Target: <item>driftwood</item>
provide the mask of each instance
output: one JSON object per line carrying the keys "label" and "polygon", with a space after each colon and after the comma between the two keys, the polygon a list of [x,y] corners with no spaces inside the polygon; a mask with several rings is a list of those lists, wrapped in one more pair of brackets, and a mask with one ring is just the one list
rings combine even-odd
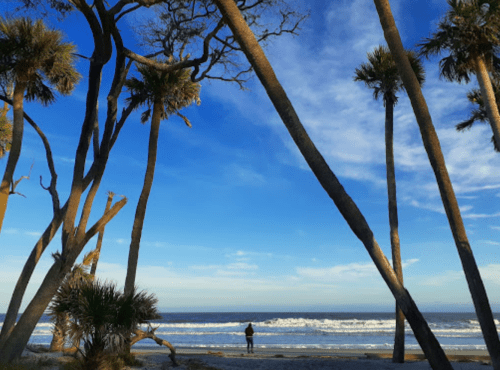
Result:
{"label": "driftwood", "polygon": [[159,327],[153,328],[150,325],[148,329],[149,330],[145,331],[137,329],[133,332],[134,336],[130,340],[130,346],[131,346],[139,341],[147,338],[152,339],[159,345],[161,346],[163,345],[169,348],[171,353],[170,353],[169,357],[174,365],[179,366],[175,359],[176,351],[174,347],[167,341],[156,336],[155,332]]}

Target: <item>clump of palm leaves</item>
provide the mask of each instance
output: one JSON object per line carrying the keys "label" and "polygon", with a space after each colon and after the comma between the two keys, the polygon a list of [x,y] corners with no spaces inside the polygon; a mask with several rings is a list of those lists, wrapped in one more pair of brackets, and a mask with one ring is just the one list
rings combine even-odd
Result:
{"label": "clump of palm leaves", "polygon": [[[71,271],[66,277],[55,295],[53,302],[62,302],[67,299],[67,295],[77,288],[83,283],[93,279],[93,275],[89,274],[89,265],[94,259],[96,251],[94,251],[85,255],[85,256],[81,264],[76,264]],[[69,328],[68,314],[66,311],[58,310],[54,310],[51,305],[49,308],[49,314],[52,318],[54,324],[53,333],[53,338],[50,347],[50,352],[63,351]]]}
{"label": "clump of palm leaves", "polygon": [[82,343],[82,348],[77,348],[81,355],[80,362],[82,370],[103,370],[119,368],[123,365],[123,359],[119,359],[116,354],[121,352],[124,345],[129,339],[127,335],[132,332],[141,324],[160,317],[156,307],[157,300],[154,296],[144,291],[137,292],[135,288],[131,294],[126,295],[116,288],[116,284],[94,280],[83,280],[78,286],[64,285],[59,289],[58,295],[50,306],[51,314],[66,313],[68,317],[68,334],[75,345]]}

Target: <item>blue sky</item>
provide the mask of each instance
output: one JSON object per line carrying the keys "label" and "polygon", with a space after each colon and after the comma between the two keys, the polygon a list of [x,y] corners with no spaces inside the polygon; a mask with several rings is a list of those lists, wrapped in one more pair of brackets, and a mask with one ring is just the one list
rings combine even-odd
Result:
{"label": "blue sky", "polygon": [[[176,116],[162,123],[156,174],[142,236],[137,285],[157,295],[163,311],[311,311],[393,311],[394,301],[366,252],[304,162],[256,77],[251,79],[245,92],[229,83],[202,81],[201,104],[184,110],[194,126],[190,130]],[[386,255],[390,256],[385,174],[384,107],[363,84],[353,82],[354,69],[366,60],[366,53],[385,41],[372,0],[309,1],[311,14],[297,37],[285,36],[274,40],[265,51],[307,130],[346,189],[362,211]],[[408,99],[402,92],[395,110],[395,148],[401,246],[406,286],[422,310],[472,311],[471,299],[437,188]],[[500,156],[492,151],[490,126],[478,125],[467,133],[457,133],[453,125],[467,118],[471,108],[465,94],[476,84],[461,85],[440,80],[436,58],[424,62],[427,78],[423,89],[441,144],[462,212],[468,235],[494,310],[500,310]],[[39,177],[47,184],[50,179],[41,142],[32,129],[26,125],[22,156],[15,177],[26,175],[34,162],[30,180],[24,180],[17,189],[27,197],[11,196],[0,239],[0,312],[5,312],[10,295],[28,254],[53,215],[49,194],[40,187]],[[129,118],[114,148],[93,209],[93,221],[103,213],[107,190],[128,197],[127,205],[106,227],[98,276],[124,285],[132,223],[145,169],[149,128],[139,123],[140,111]],[[82,60],[77,65],[84,78],[71,97],[59,97],[57,103],[46,109],[32,102],[25,105],[26,112],[41,126],[51,142],[59,177],[58,188],[61,199],[67,199],[80,127],[83,119],[87,65]],[[446,10],[446,1],[400,1],[391,3],[405,47],[411,47],[435,30],[435,23]],[[91,33],[77,13],[51,25],[61,27],[82,55],[90,55],[91,47],[85,40]],[[51,263],[50,253],[60,250],[60,234],[49,247],[36,270],[26,298],[31,298]],[[141,51],[128,29],[133,20],[122,23],[128,48]],[[105,109],[110,72],[108,67],[100,100],[101,114]],[[14,9],[14,1],[0,4],[1,13]],[[93,238],[85,252],[96,246]]]}

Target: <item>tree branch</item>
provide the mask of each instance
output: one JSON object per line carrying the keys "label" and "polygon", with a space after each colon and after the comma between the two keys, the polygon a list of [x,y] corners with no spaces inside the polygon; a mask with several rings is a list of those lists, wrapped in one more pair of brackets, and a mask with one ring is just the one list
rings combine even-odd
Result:
{"label": "tree branch", "polygon": [[163,345],[169,348],[171,352],[169,356],[175,367],[179,364],[175,361],[176,351],[174,347],[167,341],[156,336],[155,331],[159,328],[154,328],[154,329],[149,326],[148,331],[144,331],[137,328],[134,332],[135,336],[130,339],[130,346],[131,346],[139,341],[147,338],[152,339],[159,345],[161,346]]}
{"label": "tree branch", "polygon": [[[57,214],[60,210],[60,202],[58,194],[56,187],[57,183],[57,178],[58,176],[56,172],[51,149],[48,139],[40,128],[26,112],[24,112],[24,117],[27,122],[32,126],[40,137],[43,143],[45,149],[47,162],[51,176],[51,181],[49,187],[47,188],[42,185],[45,190],[48,190],[52,198],[53,208],[54,214]],[[12,100],[6,97],[7,96],[0,95],[0,100],[1,100],[11,105],[13,104]]]}

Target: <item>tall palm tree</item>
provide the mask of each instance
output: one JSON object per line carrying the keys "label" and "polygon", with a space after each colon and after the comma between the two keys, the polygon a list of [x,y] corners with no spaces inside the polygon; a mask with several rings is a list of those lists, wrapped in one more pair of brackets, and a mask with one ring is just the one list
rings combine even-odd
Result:
{"label": "tall palm tree", "polygon": [[12,141],[9,156],[3,178],[0,187],[0,232],[2,226],[15,170],[21,151],[24,123],[23,112],[23,103],[25,96],[28,101],[36,100],[44,105],[48,105],[55,100],[53,92],[46,82],[62,94],[70,94],[81,76],[75,69],[74,44],[62,42],[63,36],[60,31],[47,29],[42,20],[33,21],[28,18],[19,18],[13,19],[0,17],[0,53],[1,57],[0,72],[0,81],[14,84],[13,97],[13,118]]}
{"label": "tall palm tree", "polygon": [[[481,93],[480,89],[472,89],[467,95],[468,100],[472,103],[478,106],[472,110],[470,116],[467,120],[463,121],[456,125],[457,131],[462,131],[469,130],[473,126],[475,122],[481,122],[488,123],[488,118],[484,100]],[[492,78],[492,85],[496,101],[498,106],[500,106],[500,89],[499,82],[497,78]],[[500,152],[500,143],[495,140],[494,134],[491,139],[495,151]]]}
{"label": "tall palm tree", "polygon": [[433,369],[452,370],[451,365],[440,345],[409,293],[400,282],[377,242],[366,220],[355,203],[342,186],[308,135],[300,121],[294,108],[277,78],[268,60],[250,28],[233,0],[213,0],[223,16],[224,20],[231,30],[266,91],[275,108],[301,153],[321,185],[335,204],[353,232],[363,244],[406,317],[413,330],[416,338]]}
{"label": "tall palm tree", "polygon": [[[356,68],[354,80],[364,82],[368,87],[373,89],[374,98],[378,99],[381,95],[386,110],[385,123],[386,168],[390,230],[390,236],[394,271],[403,285],[403,276],[398,228],[398,221],[395,172],[393,144],[393,118],[394,108],[398,99],[396,93],[404,89],[395,63],[389,50],[386,46],[379,46],[372,53],[368,53],[368,63],[363,63],[360,67]],[[395,340],[393,354],[393,362],[404,363],[404,345],[405,333],[404,324],[405,318],[401,309],[396,304],[396,319]],[[423,67],[415,52],[407,50],[407,56],[420,84],[424,81],[424,72]]]}
{"label": "tall palm tree", "polygon": [[388,0],[374,0],[386,41],[396,62],[402,80],[413,107],[417,122],[419,126],[424,145],[434,172],[450,227],[463,268],[485,342],[495,370],[500,370],[500,342],[486,291],[471,247],[469,242],[460,211],[437,135],[424,97],[417,79],[406,56],[396,24]]}
{"label": "tall palm tree", "polygon": [[500,32],[500,2],[488,0],[447,0],[450,8],[438,24],[438,31],[419,45],[421,54],[428,57],[447,51],[450,55],[440,60],[441,75],[449,81],[470,82],[470,74],[475,74],[484,100],[487,116],[493,132],[496,142],[500,143],[500,117],[492,83],[490,73],[500,66],[500,60],[495,54],[500,46],[500,40],[497,36]]}
{"label": "tall palm tree", "polygon": [[200,85],[191,81],[190,76],[191,70],[185,69],[169,72],[159,71],[149,66],[141,65],[137,69],[143,79],[131,78],[125,84],[131,95],[128,99],[131,105],[141,106],[146,105],[147,109],[141,116],[141,122],[146,123],[151,115],[151,124],[149,141],[147,166],[143,186],[136,210],[132,233],[124,292],[128,294],[133,291],[135,281],[141,237],[147,204],[153,181],[155,168],[160,125],[161,119],[166,119],[173,114],[180,116],[189,127],[191,126],[189,120],[178,112],[183,108],[188,106],[195,102],[199,104]]}

